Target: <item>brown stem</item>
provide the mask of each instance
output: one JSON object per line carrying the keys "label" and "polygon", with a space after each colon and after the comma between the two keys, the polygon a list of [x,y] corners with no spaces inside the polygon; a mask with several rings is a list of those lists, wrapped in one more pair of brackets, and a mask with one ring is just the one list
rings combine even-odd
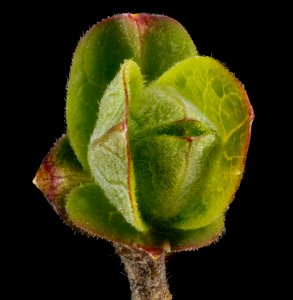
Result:
{"label": "brown stem", "polygon": [[169,291],[166,275],[165,260],[165,253],[161,254],[155,258],[145,251],[138,249],[129,247],[119,244],[114,244],[117,253],[120,257],[123,263],[130,283],[131,295],[131,300],[171,300],[172,296]]}

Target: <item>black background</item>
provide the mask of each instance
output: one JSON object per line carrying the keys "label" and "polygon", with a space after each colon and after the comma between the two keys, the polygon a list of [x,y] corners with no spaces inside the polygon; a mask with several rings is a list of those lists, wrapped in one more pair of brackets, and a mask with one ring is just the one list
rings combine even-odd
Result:
{"label": "black background", "polygon": [[274,163],[268,163],[270,147],[268,142],[274,135],[274,125],[267,134],[266,126],[269,120],[274,99],[274,91],[267,89],[274,83],[270,74],[275,62],[267,60],[273,55],[279,36],[273,19],[278,15],[278,9],[267,5],[259,8],[247,3],[228,5],[207,3],[200,5],[195,1],[179,1],[173,4],[169,1],[111,1],[81,2],[77,4],[68,3],[66,8],[44,2],[40,4],[26,4],[12,8],[11,28],[14,32],[10,36],[11,50],[16,52],[15,58],[18,68],[13,70],[11,93],[16,101],[17,130],[12,129],[13,145],[10,152],[14,157],[7,174],[10,179],[9,196],[5,201],[13,205],[8,213],[3,213],[5,221],[4,233],[8,236],[7,248],[9,266],[6,273],[8,281],[15,288],[10,288],[11,298],[15,294],[41,299],[45,296],[70,298],[79,296],[83,299],[130,299],[128,283],[121,264],[111,245],[107,241],[91,239],[76,233],[62,223],[41,194],[31,182],[43,158],[54,142],[65,130],[64,112],[65,100],[65,90],[72,54],[81,35],[94,24],[102,19],[117,13],[128,12],[145,12],[169,15],[182,23],[190,34],[201,54],[211,56],[225,63],[229,68],[244,84],[256,113],[245,176],[227,215],[226,233],[218,243],[197,251],[180,253],[170,257],[167,265],[170,287],[175,299],[201,299],[216,296],[233,299],[273,293],[277,288],[276,283],[278,259],[272,254],[276,240],[272,218],[271,201],[275,196],[271,186]]}

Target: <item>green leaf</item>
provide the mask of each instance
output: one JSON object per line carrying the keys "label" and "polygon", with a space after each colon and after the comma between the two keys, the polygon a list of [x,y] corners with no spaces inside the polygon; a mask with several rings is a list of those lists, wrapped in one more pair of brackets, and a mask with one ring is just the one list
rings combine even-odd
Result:
{"label": "green leaf", "polygon": [[65,203],[64,203],[66,195],[75,187],[83,183],[92,182],[91,176],[87,172],[83,171],[82,167],[78,161],[69,143],[67,136],[63,135],[56,143],[44,159],[33,181],[34,183],[43,193],[56,212],[64,218],[66,218],[64,209]]}
{"label": "green leaf", "polygon": [[170,248],[173,252],[177,251],[192,250],[207,246],[214,242],[217,242],[223,233],[225,228],[224,225],[224,219],[226,218],[222,215],[210,224],[206,226],[192,230],[174,230],[170,231],[169,236],[169,240]]}
{"label": "green leaf", "polygon": [[140,14],[132,15],[137,24],[139,33],[141,54],[141,58],[138,62],[140,66],[145,79],[149,82],[156,79],[176,63],[186,58],[198,55],[197,49],[185,28],[178,22],[170,17],[160,15]]}
{"label": "green leaf", "polygon": [[132,130],[132,139],[137,139],[139,133],[139,137],[147,136],[150,134],[163,134],[165,130],[171,126],[181,126],[189,123],[193,120],[197,122],[197,128],[204,126],[203,130],[213,130],[214,126],[195,106],[184,98],[171,86],[164,86],[157,84],[151,84],[151,85],[143,88],[141,97],[138,97],[131,102],[131,108],[130,112],[134,127]]}
{"label": "green leaf", "polygon": [[190,101],[194,106],[214,124],[219,141],[207,158],[198,167],[202,169],[200,178],[192,189],[192,195],[189,199],[188,203],[173,221],[174,226],[184,229],[190,229],[205,226],[211,223],[225,211],[232,200],[240,182],[243,173],[245,160],[247,152],[250,134],[251,125],[253,114],[248,98],[244,89],[237,79],[217,61],[208,57],[196,57],[189,58],[177,64],[172,68],[161,76],[154,84],[163,87],[173,87],[186,101]]}
{"label": "green leaf", "polygon": [[127,223],[123,217],[109,201],[105,196],[103,191],[96,185],[92,184],[88,184],[76,188],[68,195],[66,203],[66,212],[74,227],[82,230],[91,236],[104,238],[113,242],[117,242],[129,245],[133,247],[142,248],[146,251],[155,255],[164,251],[169,252],[196,249],[205,246],[218,239],[222,232],[224,227],[223,216],[207,227],[189,231],[178,230],[164,234],[165,233],[148,232],[144,233],[138,231],[128,223]]}
{"label": "green leaf", "polygon": [[107,86],[119,70],[122,62],[126,59],[133,59],[141,66],[143,76],[148,80],[155,79],[177,62],[183,59],[197,54],[194,44],[185,29],[179,23],[172,19],[164,16],[145,14],[121,14],[102,21],[89,30],[80,41],[73,57],[68,86],[66,109],[67,128],[71,144],[79,160],[85,169],[89,168],[87,158],[88,144],[95,125],[101,99]]}
{"label": "green leaf", "polygon": [[214,127],[199,110],[180,96],[174,89],[166,88],[161,88],[157,85],[153,85],[144,89],[137,106],[131,106],[132,130],[130,137],[131,150],[136,182],[136,192],[139,206],[145,221],[151,226],[158,228],[173,228],[173,221],[187,204],[193,191],[190,187],[196,184],[201,175],[201,165],[215,144],[216,136]]}
{"label": "green leaf", "polygon": [[100,112],[94,131],[91,137],[88,154],[88,160],[91,171],[95,179],[103,189],[106,195],[111,202],[124,217],[126,221],[131,224],[139,230],[145,230],[137,205],[135,193],[135,180],[134,176],[128,135],[129,119],[129,105],[133,98],[139,97],[142,85],[142,76],[136,63],[132,61],[126,61],[122,66],[120,71],[108,87],[101,101]]}
{"label": "green leaf", "polygon": [[139,233],[136,229],[126,222],[124,218],[110,202],[106,197],[102,189],[97,184],[89,184],[87,185],[81,186],[73,190],[67,197],[66,210],[70,220],[71,220],[76,227],[83,230],[89,234],[94,236],[98,236],[116,242],[123,242],[129,244],[139,241],[140,237]]}
{"label": "green leaf", "polygon": [[156,228],[160,228],[165,227],[170,228],[174,227],[173,220],[178,217],[189,202],[192,191],[192,186],[196,184],[201,177],[201,168],[199,167],[205,159],[214,143],[215,139],[213,135],[207,134],[196,138],[194,140],[173,136],[164,135],[155,137],[144,138],[133,145],[133,152],[136,180],[138,203],[145,221]]}

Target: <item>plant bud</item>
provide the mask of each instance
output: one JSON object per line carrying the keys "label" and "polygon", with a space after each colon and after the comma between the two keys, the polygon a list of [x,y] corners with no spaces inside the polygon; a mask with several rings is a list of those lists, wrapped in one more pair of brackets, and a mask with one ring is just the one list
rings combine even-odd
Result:
{"label": "plant bud", "polygon": [[71,226],[96,237],[144,249],[150,253],[156,253],[194,249],[207,245],[216,240],[224,230],[225,213],[235,194],[242,177],[249,143],[253,111],[243,86],[224,66],[213,58],[200,56],[187,32],[177,21],[164,16],[144,14],[122,14],[102,21],[92,28],[80,41],[73,58],[69,80],[66,106],[67,136],[61,138],[46,157],[36,175],[35,182],[61,217]]}

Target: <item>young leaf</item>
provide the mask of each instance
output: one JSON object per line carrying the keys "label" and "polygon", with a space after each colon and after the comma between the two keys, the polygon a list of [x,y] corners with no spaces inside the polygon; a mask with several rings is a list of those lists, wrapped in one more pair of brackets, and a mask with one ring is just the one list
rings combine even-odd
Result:
{"label": "young leaf", "polygon": [[89,30],[81,40],[74,54],[69,79],[66,106],[66,117],[68,134],[72,146],[79,160],[85,169],[89,169],[87,158],[88,144],[95,125],[99,108],[98,104],[107,86],[118,72],[121,64],[126,59],[133,59],[142,67],[142,73],[147,80],[153,80],[162,74],[178,61],[197,54],[196,48],[185,29],[177,21],[164,16],[145,14],[121,14],[102,21]]}
{"label": "young leaf", "polygon": [[34,183],[43,193],[56,212],[64,218],[66,218],[65,211],[65,200],[66,196],[72,189],[81,184],[92,182],[91,176],[83,170],[74,153],[69,143],[68,137],[64,134],[56,143],[44,159],[34,179]]}
{"label": "young leaf", "polygon": [[217,61],[208,57],[198,57],[189,58],[177,64],[161,76],[154,84],[161,86],[172,86],[183,97],[194,105],[204,115],[214,124],[219,141],[217,145],[208,158],[204,161],[198,167],[202,169],[200,179],[194,187],[193,192],[186,206],[177,217],[174,221],[176,227],[184,229],[191,229],[205,226],[212,222],[217,218],[225,211],[232,200],[240,182],[243,172],[248,148],[253,112],[246,93],[243,87],[236,78]]}
{"label": "young leaf", "polygon": [[[71,191],[67,198],[66,205],[66,211],[73,225],[89,234],[97,237],[101,237],[114,242],[121,242],[130,245],[134,243],[137,243],[142,239],[139,232],[133,227],[132,227],[109,201],[106,197],[102,189],[97,184],[90,184],[81,186]],[[139,243],[142,244],[147,243],[147,241],[141,242]]]}
{"label": "young leaf", "polygon": [[103,191],[96,184],[87,184],[76,188],[67,196],[66,203],[66,212],[70,221],[73,226],[82,230],[86,233],[95,237],[100,237],[115,242],[121,243],[136,248],[144,249],[147,252],[155,256],[165,251],[169,252],[196,249],[209,244],[218,239],[222,232],[224,227],[224,218],[223,216],[208,226],[194,230],[178,230],[168,233],[144,232],[140,232],[130,225],[117,210],[108,200],[105,196]]}
{"label": "young leaf", "polygon": [[169,239],[170,248],[173,252],[180,251],[193,250],[198,249],[202,247],[207,246],[214,242],[218,241],[218,240],[225,230],[224,223],[225,216],[221,214],[221,216],[208,225],[203,227],[191,230],[172,230]]}
{"label": "young leaf", "polygon": [[135,193],[135,180],[133,172],[132,160],[129,142],[128,132],[129,122],[129,106],[132,99],[138,97],[142,87],[142,76],[136,63],[132,61],[126,61],[122,66],[120,71],[109,85],[101,101],[99,117],[96,124],[94,131],[91,137],[88,154],[88,160],[91,171],[95,179],[103,189],[106,196],[117,209],[124,216],[125,220],[139,230],[145,230],[146,228],[143,224],[137,205]]}
{"label": "young leaf", "polygon": [[145,221],[155,227],[160,228],[165,227],[169,228],[174,227],[173,220],[185,208],[191,192],[191,188],[199,179],[201,175],[200,165],[206,158],[216,141],[216,136],[213,124],[195,107],[189,103],[172,88],[162,88],[155,84],[150,87],[145,88],[139,99],[137,106],[131,106],[131,115],[133,122],[133,133],[130,133],[130,143],[136,181],[136,187],[138,203]]}

